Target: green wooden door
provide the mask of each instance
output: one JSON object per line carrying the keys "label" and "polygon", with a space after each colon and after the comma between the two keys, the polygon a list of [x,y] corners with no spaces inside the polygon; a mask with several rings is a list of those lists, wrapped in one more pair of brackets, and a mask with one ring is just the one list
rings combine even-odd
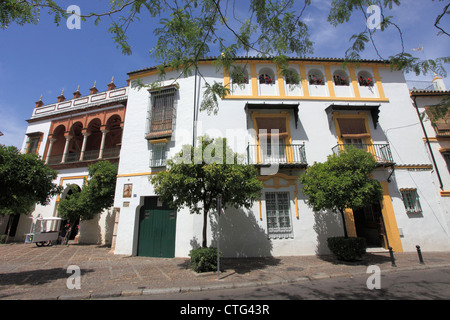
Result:
{"label": "green wooden door", "polygon": [[176,213],[176,211],[163,206],[157,207],[154,201],[147,200],[141,209],[140,214],[139,229],[138,252],[139,256],[172,258],[175,256]]}

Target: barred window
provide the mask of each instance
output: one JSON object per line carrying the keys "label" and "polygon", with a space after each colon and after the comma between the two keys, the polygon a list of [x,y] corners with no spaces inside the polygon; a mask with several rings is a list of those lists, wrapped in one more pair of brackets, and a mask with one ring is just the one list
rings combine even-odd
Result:
{"label": "barred window", "polygon": [[147,138],[150,139],[157,137],[165,136],[169,136],[172,134],[175,109],[175,97],[176,89],[172,88],[164,89],[160,91],[155,91],[151,93],[151,104],[149,124],[149,128]]}
{"label": "barred window", "polygon": [[408,214],[409,213],[421,213],[422,211],[421,206],[419,201],[419,197],[417,191],[417,189],[413,188],[407,188],[403,189],[400,189],[400,190],[405,208]]}
{"label": "barred window", "polygon": [[166,163],[167,143],[154,143],[156,144],[152,144],[151,148],[150,167],[161,167],[166,165]]}
{"label": "barred window", "polygon": [[266,192],[265,195],[266,211],[267,217],[268,235],[270,239],[279,238],[289,238],[293,237],[293,233],[290,214],[290,209],[289,192]]}

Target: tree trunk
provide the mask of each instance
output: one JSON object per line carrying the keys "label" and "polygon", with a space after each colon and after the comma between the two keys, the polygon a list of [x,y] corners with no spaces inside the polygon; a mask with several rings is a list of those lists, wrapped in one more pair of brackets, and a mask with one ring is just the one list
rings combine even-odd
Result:
{"label": "tree trunk", "polygon": [[348,234],[347,229],[345,215],[345,209],[339,209],[340,212],[342,217],[343,224],[344,230],[344,234],[345,238],[348,238]]}
{"label": "tree trunk", "polygon": [[203,229],[202,242],[202,246],[203,248],[207,248],[207,215],[209,210],[205,207],[204,209],[203,218]]}

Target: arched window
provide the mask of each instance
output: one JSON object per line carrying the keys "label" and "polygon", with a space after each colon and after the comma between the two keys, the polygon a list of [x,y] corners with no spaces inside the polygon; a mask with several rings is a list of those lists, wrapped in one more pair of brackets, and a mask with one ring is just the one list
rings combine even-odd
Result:
{"label": "arched window", "polygon": [[262,84],[266,84],[268,85],[275,84],[275,79],[274,74],[271,69],[265,68],[260,71],[259,79],[259,83]]}
{"label": "arched window", "polygon": [[241,85],[245,84],[249,84],[249,78],[247,70],[245,67],[233,66],[232,69],[230,76],[233,84]]}
{"label": "arched window", "polygon": [[348,86],[349,84],[349,78],[344,70],[338,70],[334,72],[333,77],[334,84],[337,86]]}
{"label": "arched window", "polygon": [[288,71],[286,75],[285,76],[285,83],[289,85],[298,85],[300,82],[300,77],[297,71],[296,71],[292,69],[288,69]]}
{"label": "arched window", "polygon": [[360,71],[358,74],[358,81],[360,86],[372,87],[373,86],[375,81],[373,77],[369,72],[365,71]]}
{"label": "arched window", "polygon": [[313,69],[309,71],[308,76],[308,80],[310,85],[324,85],[324,77],[321,71],[316,69]]}

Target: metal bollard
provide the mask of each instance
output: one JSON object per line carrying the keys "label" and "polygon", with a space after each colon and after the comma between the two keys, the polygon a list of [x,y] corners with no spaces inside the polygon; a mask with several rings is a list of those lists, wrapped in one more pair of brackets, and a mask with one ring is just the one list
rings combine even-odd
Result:
{"label": "metal bollard", "polygon": [[395,259],[392,247],[388,247],[389,251],[392,264],[392,267],[397,267],[395,261]]}
{"label": "metal bollard", "polygon": [[422,256],[421,250],[419,245],[416,245],[416,247],[420,263],[423,264],[425,264]]}

